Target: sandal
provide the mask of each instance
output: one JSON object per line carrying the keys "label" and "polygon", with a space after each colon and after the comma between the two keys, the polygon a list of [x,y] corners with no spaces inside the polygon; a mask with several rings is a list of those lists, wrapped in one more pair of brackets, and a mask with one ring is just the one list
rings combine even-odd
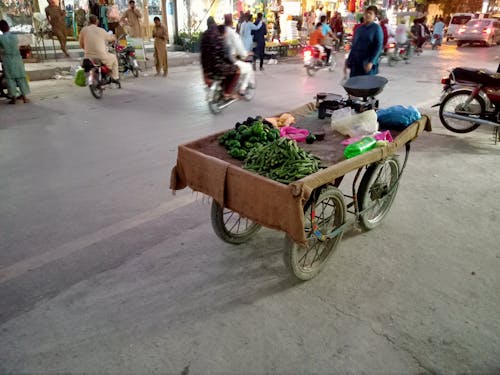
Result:
{"label": "sandal", "polygon": [[30,100],[28,98],[24,97],[22,99],[24,103],[30,103]]}
{"label": "sandal", "polygon": [[12,98],[14,99],[12,99],[7,103],[10,104],[16,104],[16,99]]}

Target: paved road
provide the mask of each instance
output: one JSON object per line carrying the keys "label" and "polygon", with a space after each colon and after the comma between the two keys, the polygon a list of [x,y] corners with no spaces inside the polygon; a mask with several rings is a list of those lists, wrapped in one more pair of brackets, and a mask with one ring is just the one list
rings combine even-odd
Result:
{"label": "paved road", "polygon": [[[500,146],[493,146],[489,127],[464,135],[448,133],[434,116],[434,132],[422,135],[415,143],[394,207],[382,226],[368,233],[353,231],[345,236],[338,250],[321,275],[306,284],[292,281],[282,263],[282,233],[264,229],[249,243],[238,247],[222,243],[213,233],[209,219],[210,202],[199,195],[183,190],[173,197],[168,189],[170,169],[175,163],[177,145],[229,127],[250,115],[279,113],[306,103],[319,91],[340,92],[341,72],[323,72],[309,79],[299,64],[278,64],[258,73],[258,96],[250,103],[238,103],[215,118],[205,107],[199,67],[175,68],[167,79],[127,79],[122,90],[107,90],[102,101],[93,99],[87,89],[76,88],[68,80],[33,83],[33,104],[0,107],[0,373],[179,374],[347,373],[351,374],[500,373],[500,328],[498,324],[500,276],[498,161]],[[427,51],[409,64],[381,70],[390,81],[380,98],[383,107],[396,104],[415,105],[433,116],[437,113],[429,108],[440,96],[439,80],[446,68],[459,64],[497,69],[500,47],[459,49],[447,45],[440,52]]]}

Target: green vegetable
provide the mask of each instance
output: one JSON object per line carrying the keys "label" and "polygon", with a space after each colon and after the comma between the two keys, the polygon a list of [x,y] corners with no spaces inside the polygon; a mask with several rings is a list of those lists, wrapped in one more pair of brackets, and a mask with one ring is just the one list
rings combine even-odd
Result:
{"label": "green vegetable", "polygon": [[239,141],[235,140],[231,140],[227,142],[226,143],[226,147],[230,149],[235,148],[241,148],[241,145]]}
{"label": "green vegetable", "polygon": [[236,137],[237,131],[235,130],[231,130],[224,134],[227,135],[227,139],[234,139],[235,135]]}
{"label": "green vegetable", "polygon": [[242,139],[247,140],[248,140],[252,137],[253,131],[252,133],[252,129],[245,127],[247,128],[241,131],[240,132]]}
{"label": "green vegetable", "polygon": [[308,144],[312,144],[315,140],[316,142],[316,137],[312,134],[310,133],[306,138],[306,143]]}
{"label": "green vegetable", "polygon": [[259,136],[264,133],[264,126],[262,122],[258,121],[256,121],[256,123],[255,121],[251,127],[252,131],[252,132],[254,136]]}
{"label": "green vegetable", "polygon": [[229,155],[232,157],[240,160],[244,160],[247,155],[247,151],[237,148],[232,148],[231,150],[230,148]]}
{"label": "green vegetable", "polygon": [[295,141],[286,138],[282,138],[271,143],[259,146],[255,143],[253,148],[248,154],[245,160],[244,168],[285,184],[295,181],[315,172],[319,170],[319,159],[299,147]]}

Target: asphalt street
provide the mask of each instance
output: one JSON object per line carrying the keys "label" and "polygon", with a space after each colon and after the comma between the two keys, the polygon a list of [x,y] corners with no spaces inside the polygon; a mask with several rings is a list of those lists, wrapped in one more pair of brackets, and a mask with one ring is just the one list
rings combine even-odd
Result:
{"label": "asphalt street", "polygon": [[175,164],[178,145],[227,128],[251,115],[276,115],[311,101],[317,92],[345,93],[340,84],[342,71],[322,71],[310,78],[299,63],[265,65],[265,72],[257,72],[257,94],[252,102],[238,102],[216,117],[207,110],[199,65],[172,68],[166,80],[149,76],[125,78],[122,89],[106,90],[102,100],[93,99],[88,89],[74,86],[71,80],[32,82],[32,103],[9,106],[0,100],[0,374],[466,374],[500,374],[500,237],[499,230],[500,175],[498,171],[500,144],[493,145],[491,127],[482,127],[469,134],[454,134],[443,128],[432,105],[438,101],[441,89],[440,78],[454,65],[495,69],[500,61],[500,46],[490,48],[445,46],[438,51],[425,50],[423,54],[393,68],[382,62],[380,74],[390,81],[379,97],[381,106],[412,105],[432,116],[433,132],[422,134],[415,142],[391,212],[380,227],[367,233],[355,229],[345,235],[337,251],[319,276],[305,284],[294,281],[283,264],[283,233],[264,228],[244,246],[228,245],[215,236],[210,223],[210,199],[186,189],[174,195],[169,190],[170,170]]}

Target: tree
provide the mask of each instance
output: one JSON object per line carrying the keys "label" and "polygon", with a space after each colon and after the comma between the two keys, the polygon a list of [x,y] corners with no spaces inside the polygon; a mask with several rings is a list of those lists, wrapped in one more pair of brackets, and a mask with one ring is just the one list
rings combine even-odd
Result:
{"label": "tree", "polygon": [[482,0],[463,0],[459,1],[455,0],[429,0],[429,3],[434,3],[439,5],[444,15],[448,15],[453,13],[462,12],[472,12],[481,11],[482,4]]}

